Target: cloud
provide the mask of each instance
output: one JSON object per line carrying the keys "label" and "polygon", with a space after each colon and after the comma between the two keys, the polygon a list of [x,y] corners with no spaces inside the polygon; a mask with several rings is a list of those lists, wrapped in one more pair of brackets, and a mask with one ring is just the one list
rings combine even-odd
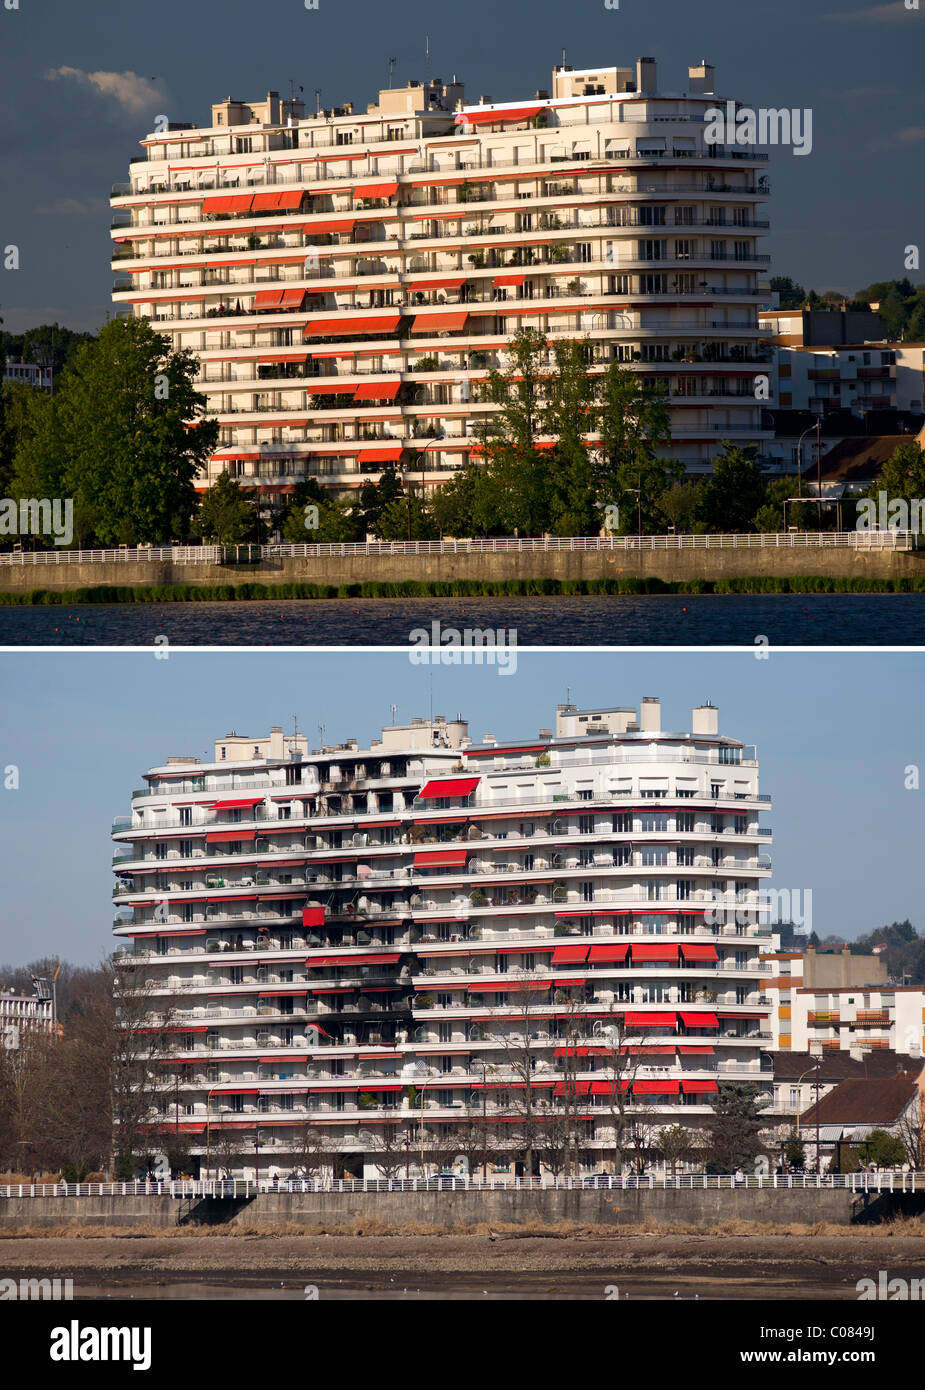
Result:
{"label": "cloud", "polygon": [[160,79],[142,77],[130,70],[122,73],[102,71],[88,72],[69,66],[60,66],[45,73],[46,80],[53,81],[64,78],[72,79],[82,86],[91,88],[99,95],[113,100],[129,115],[140,115],[157,107],[163,108],[166,98],[166,91]]}
{"label": "cloud", "polygon": [[109,207],[108,201],[102,198],[89,198],[82,200],[71,198],[61,198],[49,204],[41,204],[36,206],[35,213],[41,215],[49,214],[79,216],[94,215]]}
{"label": "cloud", "polygon": [[925,127],[917,126],[911,126],[868,141],[863,148],[868,152],[878,152],[919,143],[925,139]]}
{"label": "cloud", "polygon": [[896,23],[909,18],[913,11],[908,8],[903,0],[893,0],[893,3],[881,4],[854,11],[827,14],[826,18],[847,22],[872,23]]}

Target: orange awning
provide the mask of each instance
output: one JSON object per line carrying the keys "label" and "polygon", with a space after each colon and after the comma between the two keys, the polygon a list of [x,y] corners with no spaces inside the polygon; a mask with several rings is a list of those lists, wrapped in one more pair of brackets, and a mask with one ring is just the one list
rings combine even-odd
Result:
{"label": "orange awning", "polygon": [[543,104],[531,106],[502,109],[478,109],[465,111],[455,116],[455,124],[462,127],[508,122],[514,122],[532,118],[547,108]]}
{"label": "orange awning", "polygon": [[427,314],[419,314],[415,317],[412,327],[412,332],[431,332],[463,329],[466,325],[469,315],[467,311],[462,311],[425,315]]}
{"label": "orange awning", "polygon": [[394,400],[402,386],[400,381],[380,383],[362,383],[355,392],[355,400]]}
{"label": "orange awning", "polygon": [[305,224],[302,229],[304,234],[309,235],[313,233],[326,234],[331,233],[352,232],[355,226],[355,219],[337,219],[333,220],[321,221]]}
{"label": "orange awning", "polygon": [[403,452],[401,446],[387,448],[363,450],[358,455],[359,464],[398,462]]}
{"label": "orange awning", "polygon": [[460,289],[466,282],[468,276],[452,277],[429,279],[417,281],[408,287],[412,291],[420,291],[447,288]]}
{"label": "orange awning", "polygon": [[508,286],[514,286],[518,287],[523,285],[526,277],[525,275],[501,275],[494,277],[492,284],[497,287]]}
{"label": "orange awning", "polygon": [[353,197],[358,198],[385,198],[393,196],[398,190],[398,181],[375,183],[357,185],[353,191]]}
{"label": "orange awning", "polygon": [[331,319],[318,320],[305,325],[304,334],[306,338],[321,336],[362,337],[371,334],[394,333],[400,323],[401,315],[397,313],[374,318],[349,318],[345,316]]}

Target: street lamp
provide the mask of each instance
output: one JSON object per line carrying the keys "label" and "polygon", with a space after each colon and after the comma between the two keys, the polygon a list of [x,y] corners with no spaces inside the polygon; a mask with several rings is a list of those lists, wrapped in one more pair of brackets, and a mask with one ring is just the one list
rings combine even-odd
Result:
{"label": "street lamp", "polygon": [[797,454],[798,454],[798,490],[801,497],[802,494],[802,442],[806,435],[821,425],[821,418],[817,417],[817,420],[804,431],[799,438]]}
{"label": "street lamp", "polygon": [[[815,1160],[817,1173],[821,1172],[819,1146],[820,1142],[819,1123],[819,1111],[818,1107],[819,1097],[819,1078],[820,1064],[818,1060],[814,1065],[802,1073],[797,1082],[798,1088],[806,1075],[815,1074],[816,1107],[816,1149]],[[796,1136],[798,1144],[800,1139],[800,1115],[801,1095],[798,1093],[796,1131]]]}

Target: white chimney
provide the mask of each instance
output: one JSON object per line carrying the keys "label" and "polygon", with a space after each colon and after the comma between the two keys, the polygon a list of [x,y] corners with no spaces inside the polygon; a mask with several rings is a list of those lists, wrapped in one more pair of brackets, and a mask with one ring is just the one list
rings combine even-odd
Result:
{"label": "white chimney", "polygon": [[660,718],[660,700],[655,697],[645,697],[641,700],[640,711],[640,729],[644,732],[660,732],[661,723]]}
{"label": "white chimney", "polygon": [[694,708],[692,712],[692,730],[693,734],[710,735],[718,735],[718,708],[708,703]]}

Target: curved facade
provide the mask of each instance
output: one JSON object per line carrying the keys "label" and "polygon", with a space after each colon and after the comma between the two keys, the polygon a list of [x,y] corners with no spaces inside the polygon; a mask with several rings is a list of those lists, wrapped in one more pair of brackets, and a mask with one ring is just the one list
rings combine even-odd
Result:
{"label": "curved facade", "polygon": [[613,1165],[615,1127],[640,1158],[653,1152],[660,1127],[703,1125],[720,1080],[744,1080],[771,1089],[760,1057],[771,1036],[760,954],[771,929],[759,921],[758,888],[770,872],[755,750],[719,733],[715,708],[695,709],[690,733],[663,733],[658,700],[645,700],[640,709],[583,710],[560,705],[554,730],[519,744],[473,743],[462,718],[388,728],[367,750],[352,742],[311,752],[301,735],[220,739],[213,764],[178,758],[151,770],[114,828],[117,920],[153,1029],[166,1028],[169,1048],[153,1131],[191,1133],[202,1171],[215,1171],[220,1136],[238,1135],[234,1171],[265,1176],[304,1168],[307,1151],[338,1176],[418,1171],[420,1163],[479,1165],[479,1132],[491,1136],[492,1165],[561,1169],[563,1143],[584,1172]]}
{"label": "curved facade", "polygon": [[462,84],[435,82],[382,93],[363,115],[348,106],[306,117],[299,101],[225,102],[214,105],[211,127],[177,126],[147,136],[128,183],[113,188],[117,312],[141,314],[202,362],[199,384],[221,426],[221,440],[202,485],[223,471],[272,495],[311,475],[344,496],[391,463],[423,489],[450,479],[476,448],[475,428],[496,407],[475,400],[487,368],[504,366],[505,345],[519,327],[541,328],[550,339],[588,337],[599,369],[615,359],[668,386],[673,437],[669,452],[693,472],[707,470],[722,441],[761,446],[767,438],[754,378],[770,374],[770,350],[758,340],[759,281],[770,259],[759,251],[768,191],[766,153],[704,142],[705,112],[717,103],[711,67],[691,68],[686,94],[659,92],[652,59],[631,69],[555,70],[552,89],[526,102],[466,104]]}

